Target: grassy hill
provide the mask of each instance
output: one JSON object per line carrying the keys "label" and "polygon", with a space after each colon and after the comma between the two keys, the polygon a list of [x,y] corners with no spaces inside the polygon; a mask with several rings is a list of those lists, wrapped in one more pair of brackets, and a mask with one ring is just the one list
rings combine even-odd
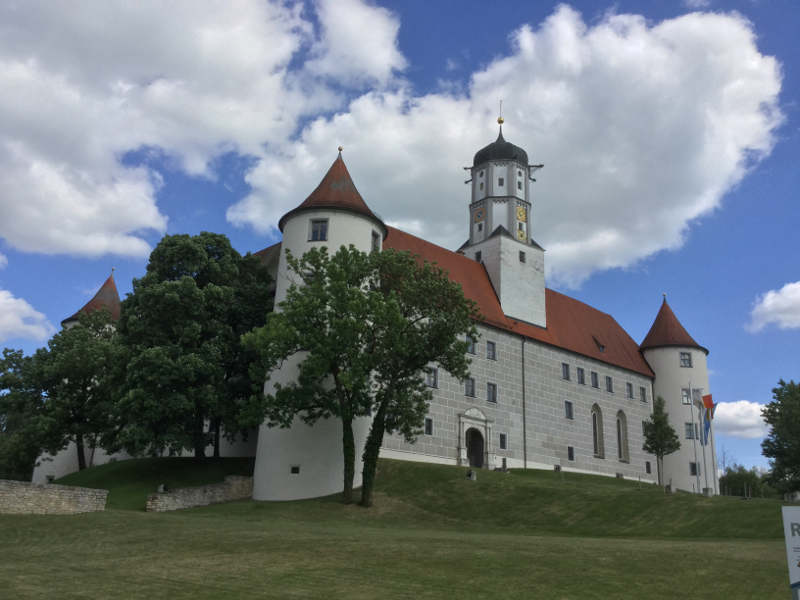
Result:
{"label": "grassy hill", "polygon": [[249,462],[225,459],[202,465],[190,459],[145,459],[110,464],[64,478],[62,483],[110,488],[109,510],[104,513],[70,516],[0,516],[0,546],[5,550],[0,566],[0,596],[19,598],[222,598],[589,598],[783,598],[789,595],[780,521],[780,502],[699,497],[682,493],[666,495],[653,486],[608,478],[538,471],[502,473],[479,471],[477,481],[467,481],[462,468],[382,460],[375,507],[367,510],[339,503],[335,497],[295,502],[269,503],[246,501],[162,514],[143,513],[144,497],[162,482],[173,487],[218,481],[227,473],[247,473]]}

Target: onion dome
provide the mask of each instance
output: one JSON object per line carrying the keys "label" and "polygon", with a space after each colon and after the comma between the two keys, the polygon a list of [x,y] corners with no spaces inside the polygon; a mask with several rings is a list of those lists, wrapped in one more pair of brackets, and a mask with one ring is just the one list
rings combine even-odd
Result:
{"label": "onion dome", "polygon": [[281,217],[278,226],[282,233],[286,221],[300,212],[322,209],[347,211],[365,216],[375,221],[380,227],[385,239],[387,232],[386,227],[382,220],[369,208],[356,188],[342,158],[340,146],[339,154],[318,186],[301,204]]}
{"label": "onion dome", "polygon": [[474,156],[473,163],[473,167],[494,160],[513,160],[523,165],[528,166],[528,156],[525,150],[505,140],[502,133],[502,124],[501,126],[497,140],[478,151]]}
{"label": "onion dome", "polygon": [[708,354],[708,350],[697,343],[681,324],[666,301],[666,296],[665,294],[663,302],[654,322],[644,340],[640,346],[640,350],[645,350],[651,348],[680,346],[681,347],[691,347],[696,348]]}
{"label": "onion dome", "polygon": [[109,311],[112,320],[116,321],[120,319],[121,303],[112,273],[106,280],[92,299],[78,311],[61,322],[62,327],[69,323],[78,321],[81,314],[89,314],[93,312],[104,308]]}

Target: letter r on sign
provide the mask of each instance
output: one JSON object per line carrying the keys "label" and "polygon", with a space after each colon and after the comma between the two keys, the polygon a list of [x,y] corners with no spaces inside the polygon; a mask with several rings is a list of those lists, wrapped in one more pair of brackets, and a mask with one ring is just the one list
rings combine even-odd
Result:
{"label": "letter r on sign", "polygon": [[791,525],[791,533],[792,537],[796,536],[800,536],[800,523],[792,522]]}

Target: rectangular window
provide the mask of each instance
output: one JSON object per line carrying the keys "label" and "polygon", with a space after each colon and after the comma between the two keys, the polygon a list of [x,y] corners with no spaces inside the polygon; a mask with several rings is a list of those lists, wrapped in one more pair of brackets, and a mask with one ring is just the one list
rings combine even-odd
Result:
{"label": "rectangular window", "polygon": [[472,336],[468,336],[466,337],[467,347],[467,352],[474,355],[476,353],[475,346],[475,340]]}
{"label": "rectangular window", "polygon": [[482,256],[480,251],[477,251],[475,254],[475,258],[476,262],[481,262],[481,256]]}
{"label": "rectangular window", "polygon": [[504,450],[507,449],[507,434],[503,433],[499,433],[499,445],[500,449]]}
{"label": "rectangular window", "polygon": [[503,187],[504,185],[504,179],[503,177],[499,177],[498,180],[498,187]]}
{"label": "rectangular window", "polygon": [[496,360],[496,348],[495,343],[491,341],[487,341],[487,358],[492,360]]}
{"label": "rectangular window", "polygon": [[647,474],[650,474],[651,472],[651,463],[648,461],[646,461],[645,464],[645,469]]}
{"label": "rectangular window", "polygon": [[580,384],[585,384],[585,372],[583,368],[578,367],[576,370],[577,376],[577,382]]}
{"label": "rectangular window", "polygon": [[682,404],[686,405],[691,404],[691,400],[690,391],[688,388],[682,388],[681,391],[681,398]]}
{"label": "rectangular window", "polygon": [[641,402],[647,402],[647,398],[646,387],[642,386],[639,389],[639,393]]}
{"label": "rectangular window", "polygon": [[465,381],[465,395],[469,397],[475,397],[475,382],[474,378],[467,378]]}
{"label": "rectangular window", "polygon": [[574,461],[574,447],[570,446],[569,445],[567,449],[568,451],[568,460],[570,461]]}
{"label": "rectangular window", "polygon": [[626,382],[626,389],[627,397],[631,399],[634,398],[633,386],[632,383],[628,382],[627,384]]}
{"label": "rectangular window", "polygon": [[476,393],[475,392],[475,378],[467,378],[465,381],[465,395],[469,397],[475,397]]}
{"label": "rectangular window", "polygon": [[690,469],[690,475],[693,476],[698,476],[700,475],[700,471],[699,466],[698,464],[694,462],[690,462],[689,465]]}
{"label": "rectangular window", "polygon": [[699,389],[695,388],[693,389],[692,390],[692,398],[695,404],[699,406],[703,406],[702,397],[702,389]]}
{"label": "rectangular window", "polygon": [[519,181],[517,183],[518,190],[522,191],[522,183],[523,182]]}
{"label": "rectangular window", "polygon": [[424,423],[424,431],[425,435],[433,435],[433,419],[429,417],[426,417]]}
{"label": "rectangular window", "polygon": [[497,385],[493,383],[487,383],[487,402],[497,403]]}
{"label": "rectangular window", "polygon": [[434,388],[438,388],[438,368],[431,368],[426,375],[426,382],[429,387]]}
{"label": "rectangular window", "polygon": [[568,419],[572,419],[574,418],[573,407],[573,403],[570,401],[565,401],[565,417]]}
{"label": "rectangular window", "polygon": [[691,368],[692,366],[692,356],[690,352],[680,352],[680,367]]}
{"label": "rectangular window", "polygon": [[597,372],[592,371],[590,374],[591,376],[591,386],[595,388],[599,388],[599,385],[598,376]]}
{"label": "rectangular window", "polygon": [[372,233],[372,242],[371,247],[372,251],[379,251],[380,249],[380,236],[381,235],[374,231]]}
{"label": "rectangular window", "polygon": [[606,388],[607,392],[613,393],[613,381],[611,376],[606,376],[605,378]]}
{"label": "rectangular window", "polygon": [[562,378],[566,380],[570,380],[570,369],[569,364],[565,363],[562,363]]}
{"label": "rectangular window", "polygon": [[290,466],[290,474],[295,475],[299,475],[300,473],[300,466],[298,465],[294,465]]}
{"label": "rectangular window", "polygon": [[694,435],[695,431],[693,424],[694,423],[688,422],[690,423],[685,423],[685,438],[689,440],[695,439]]}
{"label": "rectangular window", "polygon": [[645,435],[646,427],[646,421],[642,421],[642,433],[643,437]]}
{"label": "rectangular window", "polygon": [[310,222],[309,241],[327,241],[328,237],[328,219],[312,219]]}
{"label": "rectangular window", "polygon": [[521,263],[525,263],[526,261],[526,256],[524,251],[519,251],[519,262]]}

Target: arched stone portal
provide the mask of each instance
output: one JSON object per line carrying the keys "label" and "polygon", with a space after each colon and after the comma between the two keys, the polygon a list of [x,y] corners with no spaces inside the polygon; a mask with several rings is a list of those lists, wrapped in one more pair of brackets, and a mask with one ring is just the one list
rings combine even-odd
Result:
{"label": "arched stone portal", "polygon": [[484,439],[482,434],[476,428],[470,428],[466,431],[465,440],[470,467],[481,468],[484,466]]}

